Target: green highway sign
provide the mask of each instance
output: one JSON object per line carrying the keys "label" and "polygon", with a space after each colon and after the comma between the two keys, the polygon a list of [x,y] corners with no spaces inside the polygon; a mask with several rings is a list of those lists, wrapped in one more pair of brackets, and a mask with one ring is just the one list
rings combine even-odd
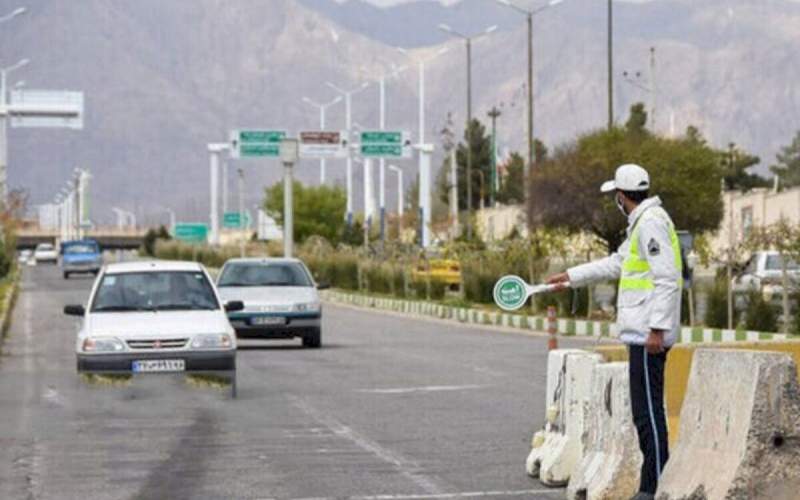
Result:
{"label": "green highway sign", "polygon": [[360,135],[360,154],[365,157],[392,158],[410,158],[412,154],[410,136],[409,132],[397,131],[371,130],[373,131],[363,131]]}
{"label": "green highway sign", "polygon": [[529,295],[527,283],[520,277],[513,275],[507,275],[498,280],[493,291],[493,297],[496,304],[503,310],[512,311],[521,308],[526,302]]}
{"label": "green highway sign", "polygon": [[201,223],[177,223],[175,226],[174,236],[176,240],[191,243],[202,243],[206,242],[208,234],[208,225]]}
{"label": "green highway sign", "polygon": [[361,153],[363,156],[378,157],[403,157],[403,148],[401,145],[385,144],[366,144],[362,143],[361,148]]}
{"label": "green highway sign", "polygon": [[280,130],[242,129],[237,129],[230,132],[231,154],[231,158],[254,157],[278,157],[280,152],[280,144],[282,139],[286,137],[286,131]]}
{"label": "green highway sign", "polygon": [[[249,213],[245,212],[243,218],[240,212],[227,212],[223,214],[223,227],[237,229],[242,227],[246,227],[250,225],[250,218]],[[244,224],[241,223],[244,218]]]}
{"label": "green highway sign", "polygon": [[361,133],[361,143],[363,144],[367,143],[394,144],[401,144],[403,141],[403,132],[397,131],[365,131]]}

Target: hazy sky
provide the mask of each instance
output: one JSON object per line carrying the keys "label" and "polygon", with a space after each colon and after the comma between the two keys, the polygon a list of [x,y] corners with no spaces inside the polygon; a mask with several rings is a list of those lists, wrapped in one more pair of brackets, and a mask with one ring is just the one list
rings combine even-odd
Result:
{"label": "hazy sky", "polygon": [[[381,6],[387,6],[405,2],[414,1],[420,1],[418,0],[365,0],[376,5]],[[461,0],[422,0],[425,1],[436,1],[441,3],[448,4],[456,3]],[[618,0],[616,1],[638,2],[655,1],[653,0]],[[344,0],[338,0],[341,1],[346,1]]]}

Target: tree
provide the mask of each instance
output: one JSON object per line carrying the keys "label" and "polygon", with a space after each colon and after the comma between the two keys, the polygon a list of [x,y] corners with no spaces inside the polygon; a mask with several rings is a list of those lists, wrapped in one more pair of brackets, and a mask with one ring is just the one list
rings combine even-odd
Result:
{"label": "tree", "polygon": [[766,187],[770,185],[770,181],[756,174],[748,173],[747,169],[758,164],[761,159],[757,156],[751,155],[737,147],[734,143],[730,143],[727,151],[720,152],[722,166],[724,171],[725,190],[739,190],[746,191],[758,187]]}
{"label": "tree", "polygon": [[145,234],[142,245],[143,252],[149,256],[155,256],[157,240],[163,240],[167,241],[171,239],[171,236],[165,226],[161,225],[157,230],[150,228]]}
{"label": "tree", "polygon": [[780,178],[780,182],[782,186],[789,187],[800,185],[800,129],[796,134],[790,145],[781,148],[781,152],[776,155],[777,163],[769,168],[771,171]]}
{"label": "tree", "polygon": [[[599,188],[603,181],[613,178],[616,167],[626,163],[637,163],[645,167],[651,175],[652,195],[659,195],[678,229],[684,229],[696,233],[717,228],[722,218],[722,203],[720,185],[723,173],[717,152],[702,143],[690,138],[663,138],[644,132],[617,127],[587,134],[561,147],[548,160],[537,166],[532,179],[532,203],[529,213],[532,224],[590,232],[605,242],[610,253],[616,250],[625,237],[626,219],[619,213],[612,196],[600,194]],[[629,122],[642,123],[638,118]]]}
{"label": "tree", "polygon": [[[490,186],[491,172],[491,156],[492,152],[491,137],[487,135],[485,126],[478,119],[473,119],[464,135],[464,141],[457,145],[456,154],[458,189],[459,210],[467,210],[467,148],[467,144],[470,144],[471,153],[472,177],[471,181],[472,195],[472,208],[480,207],[481,195],[483,194],[484,199],[488,199]],[[438,182],[439,198],[443,201],[449,200],[449,167],[447,160],[443,164],[448,167],[440,169]],[[482,192],[482,177],[484,188]]]}
{"label": "tree", "polygon": [[[337,244],[343,236],[345,227],[346,193],[341,187],[321,186],[305,186],[296,180],[293,184],[293,208],[294,236],[297,242],[301,243],[310,236],[317,235],[324,237],[333,244]],[[263,205],[267,213],[276,220],[278,224],[283,225],[284,200],[283,195],[283,182],[278,182],[265,190],[266,199]]]}
{"label": "tree", "polygon": [[506,169],[506,175],[501,180],[500,189],[497,195],[498,202],[505,204],[509,204],[522,203],[524,199],[524,180],[525,160],[522,156],[515,152],[511,156],[505,167]]}
{"label": "tree", "polygon": [[643,103],[640,102],[635,104],[631,107],[630,114],[625,126],[626,131],[633,136],[640,138],[649,134],[646,127],[648,117]]}

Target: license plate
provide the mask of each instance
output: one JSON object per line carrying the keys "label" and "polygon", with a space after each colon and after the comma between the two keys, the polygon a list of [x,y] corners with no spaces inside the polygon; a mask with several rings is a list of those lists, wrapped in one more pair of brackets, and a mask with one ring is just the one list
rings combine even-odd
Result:
{"label": "license plate", "polygon": [[132,371],[136,373],[145,372],[176,372],[185,371],[185,361],[181,359],[166,359],[164,360],[141,360],[133,361],[132,366]]}
{"label": "license plate", "polygon": [[267,316],[265,317],[255,317],[251,319],[251,324],[255,325],[266,326],[285,325],[285,317],[277,317]]}

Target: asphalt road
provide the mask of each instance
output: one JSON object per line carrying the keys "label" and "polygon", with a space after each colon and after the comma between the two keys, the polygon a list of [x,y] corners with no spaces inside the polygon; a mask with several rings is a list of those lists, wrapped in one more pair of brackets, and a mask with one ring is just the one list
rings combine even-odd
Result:
{"label": "asphalt road", "polygon": [[[188,383],[182,377],[152,376],[115,384],[88,383],[76,375],[73,346],[77,320],[61,315],[63,304],[85,302],[92,278],[62,279],[54,266],[26,267],[11,327],[0,360],[0,499],[125,499],[240,498],[385,500],[443,498],[563,498],[563,490],[545,488],[523,472],[531,436],[543,421],[547,339],[325,305],[322,350],[303,350],[297,342],[245,342],[238,353],[239,399],[230,401],[227,390]],[[561,345],[581,345],[574,340]]]}

